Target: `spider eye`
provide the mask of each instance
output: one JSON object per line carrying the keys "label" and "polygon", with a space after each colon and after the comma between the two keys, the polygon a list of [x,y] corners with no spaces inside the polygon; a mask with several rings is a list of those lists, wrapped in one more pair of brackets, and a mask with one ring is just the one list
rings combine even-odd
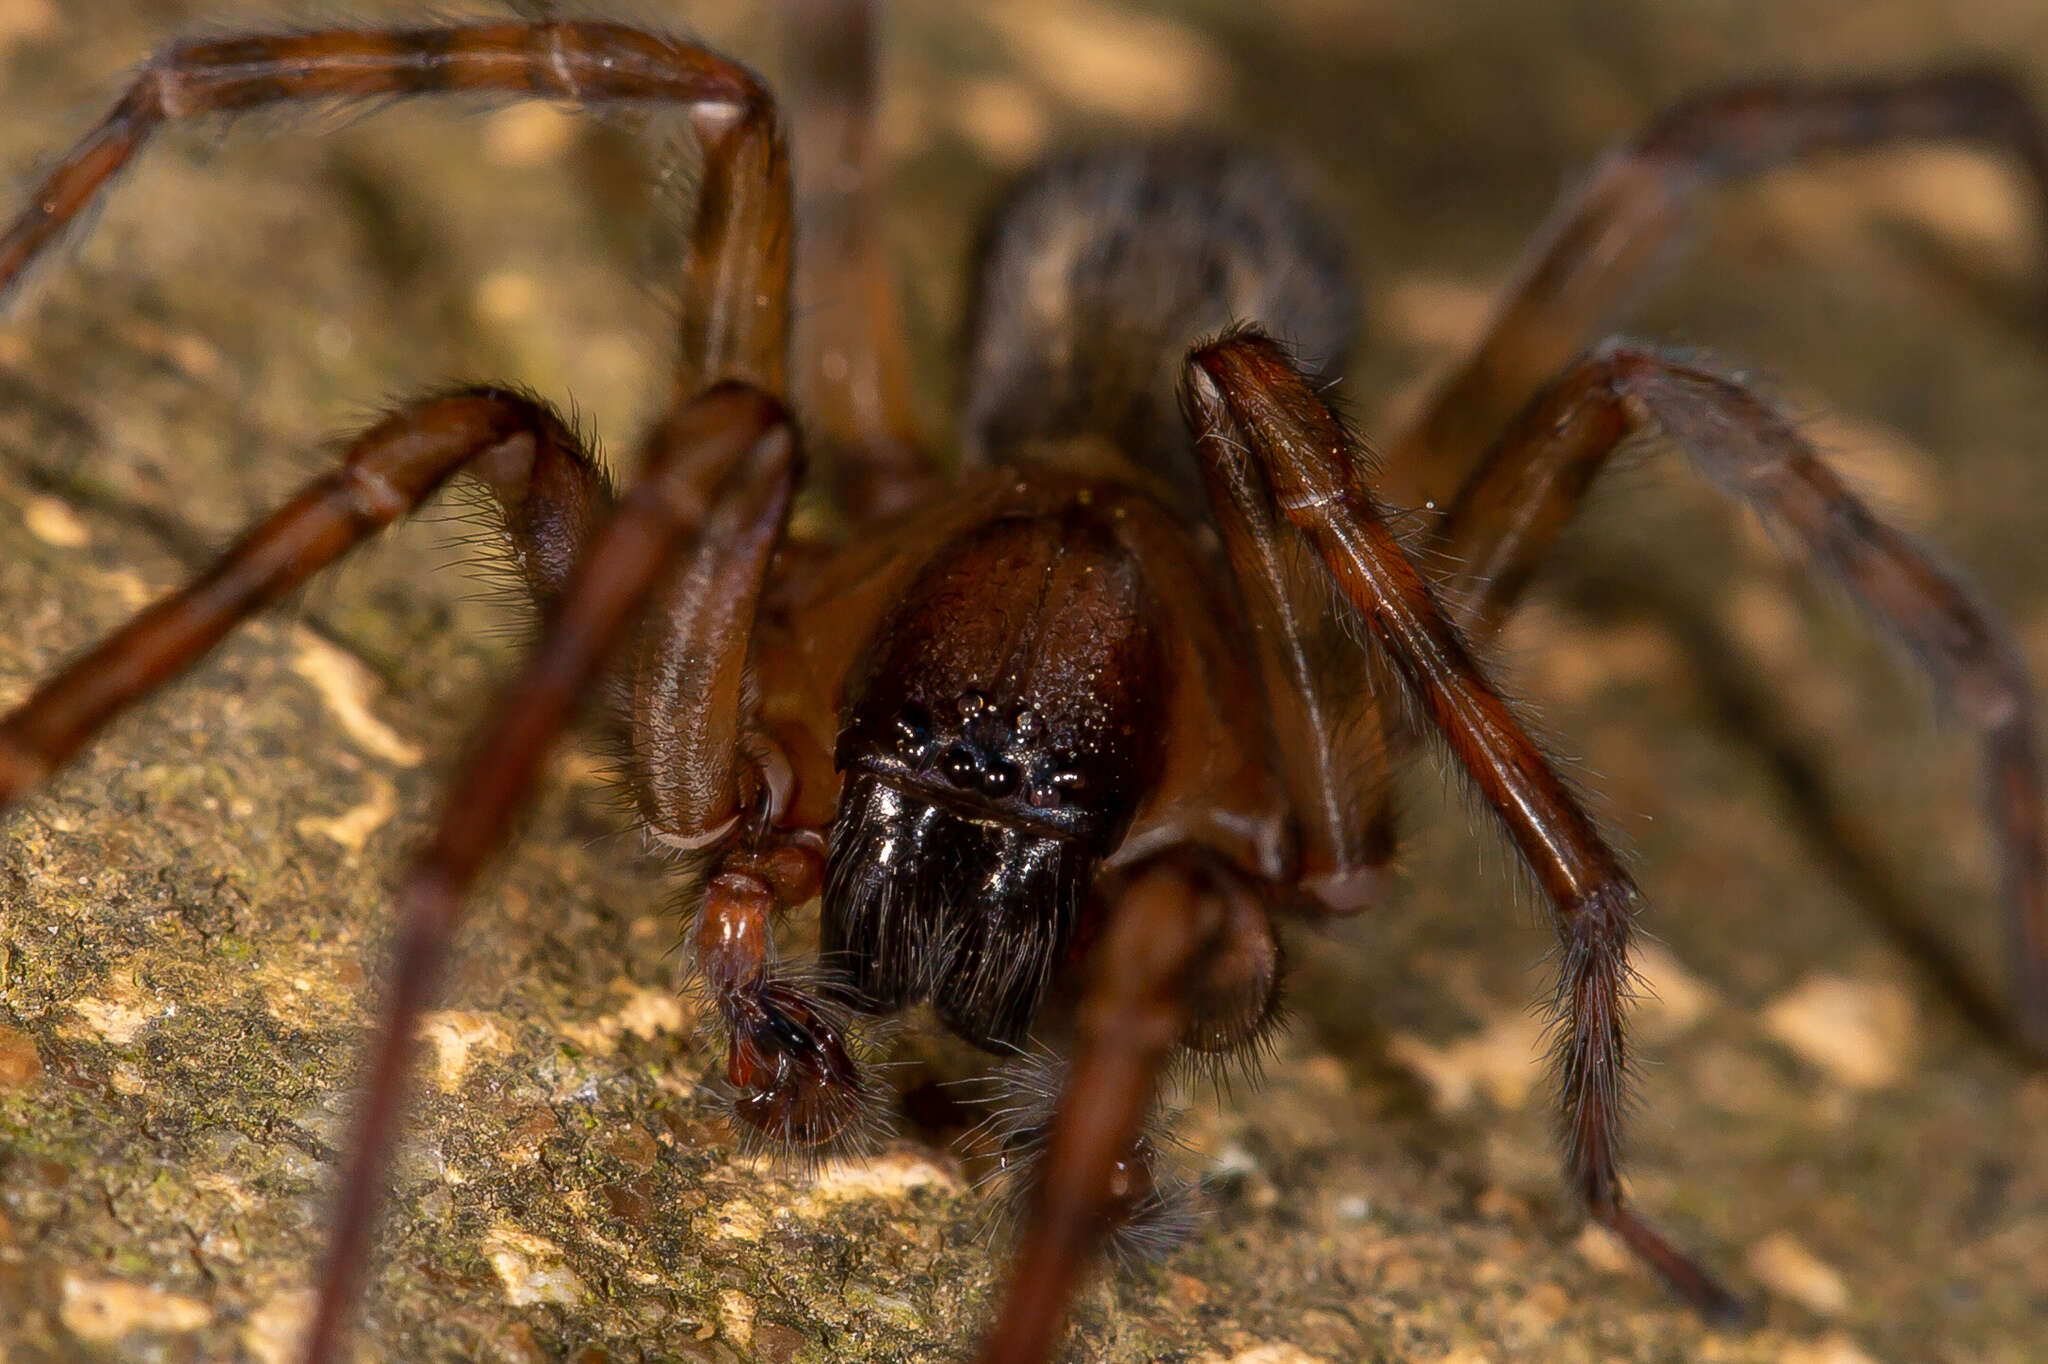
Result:
{"label": "spider eye", "polygon": [[999,757],[987,765],[980,774],[979,784],[982,791],[993,797],[1002,797],[1011,794],[1019,786],[1020,774],[1016,765]]}
{"label": "spider eye", "polygon": [[912,702],[905,705],[896,717],[894,728],[898,751],[910,759],[922,758],[932,738],[932,718],[922,705]]}
{"label": "spider eye", "polygon": [[963,744],[955,744],[947,750],[940,760],[939,769],[954,786],[962,788],[971,788],[980,784],[981,766],[975,754]]}

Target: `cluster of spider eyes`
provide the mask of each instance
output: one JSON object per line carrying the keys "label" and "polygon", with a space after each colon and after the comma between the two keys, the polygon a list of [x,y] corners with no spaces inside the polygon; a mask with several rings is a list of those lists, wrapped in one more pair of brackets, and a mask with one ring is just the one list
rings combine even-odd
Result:
{"label": "cluster of spider eyes", "polygon": [[1026,803],[1034,808],[1058,808],[1085,788],[1086,779],[1078,769],[1079,755],[1067,748],[1045,752],[1044,721],[1030,705],[1018,703],[1005,711],[980,692],[968,691],[956,697],[940,717],[918,702],[907,703],[894,720],[897,754],[920,770],[936,770],[954,787],[1002,800],[1022,790]]}

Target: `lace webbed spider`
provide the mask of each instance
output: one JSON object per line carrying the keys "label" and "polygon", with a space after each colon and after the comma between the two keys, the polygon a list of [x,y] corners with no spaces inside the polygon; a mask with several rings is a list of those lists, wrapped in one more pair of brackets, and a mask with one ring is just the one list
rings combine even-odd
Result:
{"label": "lace webbed spider", "polygon": [[[1274,389],[1286,389],[1289,383],[1276,352],[1271,352],[1250,338],[1241,338],[1229,348],[1215,352],[1210,352],[1210,357],[1222,366],[1228,363],[1236,363],[1264,375],[1262,382],[1262,391],[1274,391]],[[969,1021],[969,1026],[974,1026],[986,1032],[990,1030],[1004,1030],[1015,1027],[1012,1021],[1013,1014],[1030,1014],[1032,1010],[1013,1005],[1007,995],[997,995],[997,1007],[979,1017]],[[748,1028],[764,1028],[777,1036],[788,1036],[788,1030],[779,1025],[788,1022],[788,1015],[796,1006],[792,1006],[785,1000],[783,1006],[774,1006],[774,1014],[765,1014],[750,1024],[742,1024],[741,1033],[757,1037],[763,1035],[758,1032],[748,1032]],[[1313,395],[1296,389],[1291,409],[1295,412],[1313,412]],[[1357,834],[1361,830],[1351,825],[1349,821],[1338,821],[1344,826],[1331,829],[1331,835],[1338,845],[1341,849],[1341,840],[1350,834]],[[995,764],[995,760],[986,756],[989,760],[975,764],[969,764],[972,776],[977,776],[977,780],[983,776],[987,776]],[[736,1001],[743,1006],[757,1006],[764,1001],[774,1001],[778,996],[771,993],[761,993]],[[814,442],[822,437],[829,441],[829,422],[819,422],[816,427],[808,431]],[[884,981],[868,981],[867,985],[871,993],[886,993],[895,987],[895,983]],[[927,706],[922,719],[912,717],[907,729],[914,731],[921,725],[933,725],[932,716]],[[855,504],[874,495],[855,486],[848,495],[848,499]],[[957,1013],[964,1009],[968,1012],[973,1012],[973,1005],[978,996],[985,1000],[986,995],[980,991],[969,991],[969,998]],[[1042,418],[1043,414],[1025,414],[1020,418],[1016,418],[1007,412],[999,412],[998,416],[1007,420],[1032,420],[1032,418]],[[1294,602],[1294,608],[1321,608],[1321,598],[1316,598],[1311,602]],[[831,471],[835,464],[828,461],[818,461],[824,465],[820,472],[827,477],[831,477]],[[799,1084],[799,1094],[831,1094],[831,1090],[817,1090],[814,1084],[812,1090],[803,1090]],[[871,818],[886,823],[890,816],[888,810],[873,814]],[[1376,857],[1377,850],[1372,850],[1372,856],[1360,856],[1357,864],[1370,864]],[[897,713],[890,719],[904,719],[907,714],[904,707],[897,707]],[[1016,738],[1016,725],[1011,725],[1004,737],[1008,739]],[[748,874],[748,868],[733,868],[733,872],[741,878]],[[1180,180],[1177,176],[1169,176],[1166,184],[1184,184],[1184,180]],[[1003,340],[1008,336],[1008,332],[988,332],[998,340]],[[1511,586],[1511,576],[1500,576],[1494,580]],[[1241,440],[1254,432],[1239,432],[1238,436],[1233,436],[1233,440]],[[741,895],[748,892],[748,888],[742,885],[735,890],[735,895]],[[902,670],[889,670],[889,676],[901,676],[901,672],[907,672],[907,667]],[[1174,499],[1175,494],[1167,492],[1160,497],[1169,502]],[[771,885],[775,878],[767,876],[768,868],[762,868],[762,873]],[[1072,172],[1080,180],[1085,180],[1085,172]],[[1085,195],[1080,195],[1084,203],[1097,203]],[[1153,889],[1157,889],[1158,883],[1144,883]],[[1346,700],[1337,700],[1337,706],[1346,705]],[[689,842],[688,834],[683,834],[682,841]],[[1207,324],[1205,330],[1218,325],[1213,323]],[[1205,877],[1211,873],[1205,870],[1199,874]],[[919,736],[914,733],[908,733],[912,740]],[[811,872],[799,872],[799,876],[804,875],[811,875]],[[1708,383],[1708,387],[1712,387],[1712,381],[1702,381],[1702,383]],[[1214,183],[1207,192],[1214,193]],[[1028,1350],[1028,1346],[1017,1346],[1022,1350]],[[788,1113],[788,1108],[782,1108],[782,1114]],[[1673,1268],[1683,1271],[1681,1267],[1673,1264]],[[925,702],[915,702],[915,705],[923,706]],[[799,1032],[805,1032],[805,1028],[798,1027]],[[800,845],[796,852],[804,852]],[[782,1116],[778,1116],[777,1120],[787,1120]],[[874,788],[870,788],[870,796],[874,792]],[[974,719],[963,715],[963,719]],[[1300,329],[1296,321],[1296,331]],[[811,1030],[814,1037],[816,1030]],[[982,712],[977,709],[977,715]],[[1158,414],[1149,414],[1150,417]],[[1007,439],[1015,436],[1006,436]],[[1256,952],[1251,952],[1254,957]],[[815,787],[815,781],[811,786]]]}

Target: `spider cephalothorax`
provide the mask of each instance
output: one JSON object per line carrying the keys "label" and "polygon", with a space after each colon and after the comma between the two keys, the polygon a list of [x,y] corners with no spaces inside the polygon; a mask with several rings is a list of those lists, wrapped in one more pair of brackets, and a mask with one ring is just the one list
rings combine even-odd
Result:
{"label": "spider cephalothorax", "polygon": [[[1857,83],[1756,86],[1685,106],[1615,154],[1560,209],[1478,349],[1389,449],[1391,467],[1430,489],[1398,542],[1374,490],[1375,463],[1322,394],[1353,331],[1349,284],[1326,232],[1256,157],[1179,140],[1058,159],[1025,179],[987,231],[967,348],[959,476],[915,429],[879,235],[869,116],[870,15],[860,0],[814,0],[794,27],[797,67],[820,84],[793,105],[794,175],[775,101],[751,72],[694,44],[617,24],[565,20],[257,36],[172,45],[47,179],[0,241],[0,288],[14,282],[166,121],[290,102],[467,92],[684,107],[705,150],[696,219],[683,264],[679,370],[632,486],[616,492],[574,431],[540,401],[493,386],[445,392],[395,411],[186,589],[144,612],[0,721],[0,802],[10,802],[240,622],[462,473],[480,485],[545,629],[522,680],[490,723],[402,892],[398,955],[305,1354],[329,1358],[363,1257],[421,1023],[467,888],[508,828],[583,691],[615,698],[636,809],[658,843],[688,852],[703,878],[688,942],[727,1048],[723,1075],[741,1126],[785,1147],[853,1145],[880,1092],[854,1036],[863,1018],[923,1002],[971,1044],[1012,1053],[1056,1036],[1067,1056],[997,1131],[1003,1160],[1027,1171],[1015,1268],[982,1357],[1017,1364],[1048,1359],[1073,1284],[1114,1226],[1156,1201],[1148,1112],[1174,1063],[1246,1057],[1272,1029],[1283,963],[1273,921],[1364,909],[1391,860],[1390,767],[1432,731],[1502,826],[1549,905],[1559,940],[1557,1015],[1566,1175],[1581,1204],[1703,1313],[1732,1314],[1737,1299],[1634,1211],[1618,1163],[1634,888],[1617,853],[1474,658],[1617,446],[1656,427],[1719,487],[1741,498],[1918,655],[1983,739],[2004,876],[2018,1031],[2048,1047],[2048,872],[2030,691],[2012,645],[1955,581],[1853,497],[1796,428],[1734,380],[1648,348],[1584,344],[1705,184],[1829,148],[1928,138],[1976,139],[2046,169],[2039,126],[2009,80],[1979,72]],[[794,961],[775,946],[783,918],[820,901],[822,959]],[[830,514],[816,540],[788,534],[803,451]]]}
{"label": "spider cephalothorax", "polygon": [[849,688],[836,761],[852,777],[841,799],[823,905],[825,950],[844,966],[863,1006],[884,1011],[927,998],[950,1027],[977,1045],[1023,1043],[1071,941],[1096,866],[1116,847],[1163,764],[1163,737],[1143,712],[1171,687],[1141,564],[1118,540],[1111,507],[1077,500],[1050,515],[989,520],[942,546],[880,629]]}

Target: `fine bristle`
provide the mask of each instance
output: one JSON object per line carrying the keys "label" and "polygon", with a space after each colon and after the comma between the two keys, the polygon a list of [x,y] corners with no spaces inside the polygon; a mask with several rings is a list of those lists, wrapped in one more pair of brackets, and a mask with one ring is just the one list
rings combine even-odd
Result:
{"label": "fine bristle", "polygon": [[[991,1240],[1012,1240],[1021,1224],[1042,1159],[1046,1137],[1066,1079],[1067,1061],[1041,1046],[1022,1053],[971,1085],[981,1090],[990,1111],[965,1140],[966,1146],[991,1160],[990,1169],[976,1183],[989,1200],[982,1233]],[[1206,1208],[1200,1184],[1186,1172],[1185,1150],[1173,1130],[1177,1112],[1157,1107],[1147,1117],[1137,1144],[1149,1183],[1141,1197],[1120,1212],[1107,1230],[1105,1253],[1121,1273],[1162,1260],[1195,1235]]]}

